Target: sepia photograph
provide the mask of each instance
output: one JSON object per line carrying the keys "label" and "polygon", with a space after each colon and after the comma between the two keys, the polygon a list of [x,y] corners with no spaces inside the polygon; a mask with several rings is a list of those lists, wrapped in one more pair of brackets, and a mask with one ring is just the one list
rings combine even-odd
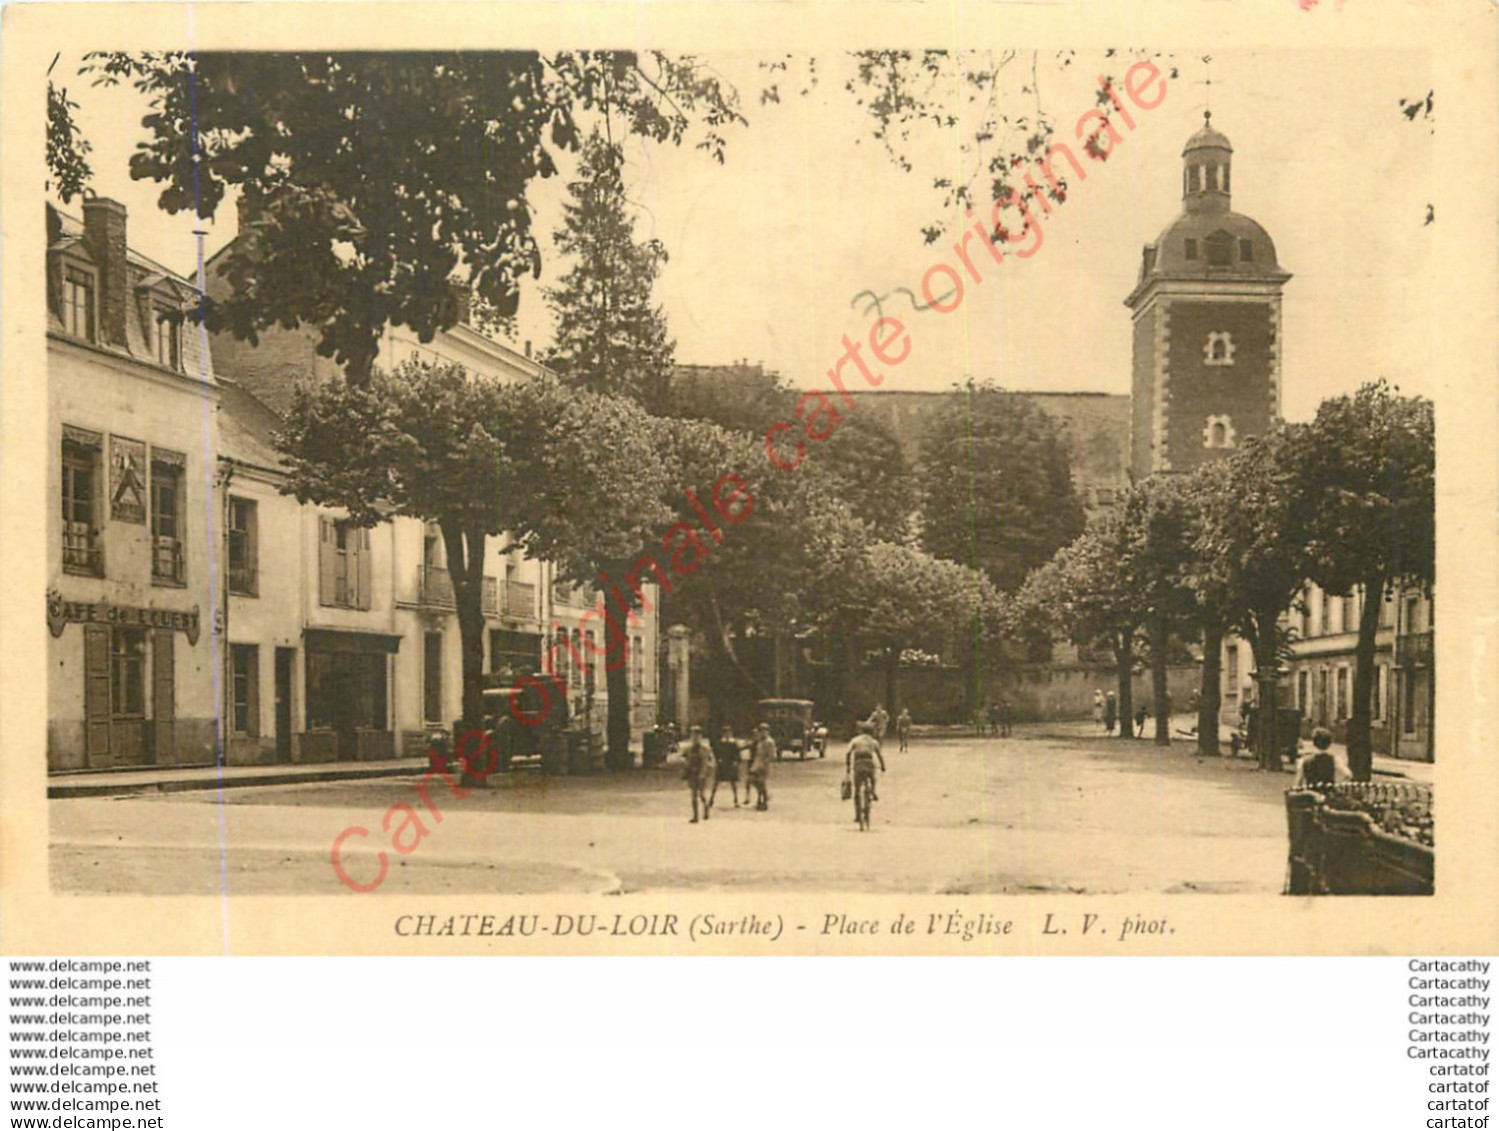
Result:
{"label": "sepia photograph", "polygon": [[1439,603],[1449,649],[1492,618],[1483,592],[1446,600],[1450,564],[1492,541],[1449,526],[1443,496],[1476,481],[1491,512],[1495,469],[1437,435],[1492,416],[1492,372],[1447,364],[1451,166],[1436,145],[1451,78],[1428,37],[1239,39],[1163,24],[1104,39],[1063,19],[1006,33],[992,21],[899,48],[861,48],[857,34],[735,38],[647,20],[613,41],[534,8],[493,47],[474,6],[475,47],[393,42],[312,49],[298,29],[240,45],[209,20],[202,38],[59,37],[45,56],[45,144],[25,171],[36,274],[5,279],[45,321],[35,399],[29,579],[5,593],[42,647],[27,698],[45,747],[6,744],[45,790],[36,898],[78,910],[182,898],[252,913],[264,896],[310,921],[369,913],[386,945],[439,934],[672,938],[687,929],[744,943],[900,931],[908,897],[923,937],[1090,935],[1153,947],[1232,897],[1397,925],[1470,886],[1447,801],[1475,804],[1473,671],[1437,669]]}

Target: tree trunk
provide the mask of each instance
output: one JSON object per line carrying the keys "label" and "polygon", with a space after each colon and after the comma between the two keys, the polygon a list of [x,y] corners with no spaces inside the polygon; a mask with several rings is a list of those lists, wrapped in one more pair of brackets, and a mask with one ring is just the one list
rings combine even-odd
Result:
{"label": "tree trunk", "polygon": [[1356,648],[1351,710],[1345,739],[1350,770],[1354,781],[1368,782],[1372,776],[1371,693],[1374,680],[1374,656],[1385,583],[1384,574],[1377,572],[1365,579],[1363,606],[1361,610]]}
{"label": "tree trunk", "polygon": [[455,748],[454,754],[467,755],[473,762],[478,774],[462,773],[463,784],[469,787],[484,787],[498,752],[479,753],[479,743],[461,743],[462,735],[483,730],[483,646],[482,571],[486,536],[482,530],[466,530],[456,521],[446,520],[439,524],[444,541],[460,633],[462,678],[462,703],[459,745],[467,749]]}
{"label": "tree trunk", "polygon": [[1170,737],[1169,689],[1167,663],[1167,651],[1170,629],[1169,618],[1162,614],[1155,614],[1150,619],[1149,632],[1150,636],[1153,707],[1155,716],[1155,732],[1154,741],[1156,745],[1169,745]]}
{"label": "tree trunk", "polygon": [[1220,626],[1214,625],[1203,629],[1203,661],[1197,723],[1199,753],[1204,756],[1219,756],[1221,752],[1219,737],[1219,714],[1221,707],[1221,652],[1224,633]]}
{"label": "tree trunk", "polygon": [[606,763],[611,770],[623,770],[633,768],[633,755],[630,748],[632,724],[630,673],[630,663],[627,652],[625,661],[611,669],[606,661],[606,687],[608,698]]}
{"label": "tree trunk", "polygon": [[885,693],[886,711],[893,717],[899,712],[897,710],[900,648],[892,647],[886,650],[885,679]]}
{"label": "tree trunk", "polygon": [[1132,632],[1124,632],[1117,635],[1114,642],[1118,683],[1119,738],[1133,738],[1132,670],[1133,666]]}
{"label": "tree trunk", "polygon": [[1278,719],[1276,625],[1281,611],[1267,609],[1255,614],[1252,647],[1256,667],[1257,755],[1261,769],[1272,772],[1280,771],[1281,765]]}

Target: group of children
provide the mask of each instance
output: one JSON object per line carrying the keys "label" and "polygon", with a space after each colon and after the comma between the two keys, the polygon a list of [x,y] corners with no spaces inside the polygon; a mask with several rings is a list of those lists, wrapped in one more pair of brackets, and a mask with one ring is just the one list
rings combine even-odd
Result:
{"label": "group of children", "polygon": [[768,784],[769,769],[777,754],[777,745],[766,722],[756,725],[753,738],[746,744],[734,736],[731,727],[725,726],[718,742],[713,745],[703,736],[701,726],[691,726],[688,738],[680,746],[684,766],[683,775],[691,790],[693,823],[708,819],[720,784],[728,783],[733,795],[735,808],[740,807],[739,786],[744,784],[744,806],[750,805],[751,789],[755,795],[754,808],[758,811],[767,810],[769,801]]}

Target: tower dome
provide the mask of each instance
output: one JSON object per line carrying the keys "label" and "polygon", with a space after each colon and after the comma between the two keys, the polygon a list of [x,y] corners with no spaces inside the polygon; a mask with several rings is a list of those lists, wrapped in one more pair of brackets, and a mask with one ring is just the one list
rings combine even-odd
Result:
{"label": "tower dome", "polygon": [[1211,111],[1204,111],[1204,125],[1188,141],[1183,151],[1183,201],[1186,212],[1228,212],[1230,204],[1232,146],[1226,136],[1211,126]]}

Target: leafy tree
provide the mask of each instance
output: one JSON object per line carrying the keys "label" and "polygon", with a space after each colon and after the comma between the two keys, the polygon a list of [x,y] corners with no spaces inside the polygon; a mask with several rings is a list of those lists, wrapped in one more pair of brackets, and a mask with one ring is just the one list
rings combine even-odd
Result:
{"label": "leafy tree", "polygon": [[409,361],[388,372],[374,370],[367,385],[332,382],[300,385],[278,441],[290,471],[286,490],[302,502],[345,508],[356,525],[371,526],[399,515],[436,523],[443,537],[453,588],[461,641],[464,727],[476,730],[482,723],[483,569],[486,540],[503,529],[500,510],[503,439],[498,431],[500,385],[471,375],[458,366]]}
{"label": "leafy tree", "polygon": [[48,174],[47,192],[55,192],[65,203],[86,192],[92,173],[89,156],[93,149],[73,117],[79,105],[70,98],[66,89],[55,85],[49,78],[47,88],[46,155]]}
{"label": "leafy tree", "polygon": [[1158,475],[1147,478],[1130,489],[1122,505],[1123,552],[1119,561],[1131,590],[1143,604],[1151,665],[1156,745],[1169,745],[1168,674],[1169,646],[1172,634],[1196,612],[1195,596],[1186,579],[1192,567],[1197,515],[1192,492],[1184,479]]}
{"label": "leafy tree", "polygon": [[[1073,187],[1066,158],[1055,161],[1055,182],[1042,174],[1026,177],[1057,143],[1075,151],[1085,177],[1088,166],[1107,159],[1123,133],[1109,91],[1123,98],[1121,73],[1136,62],[1151,62],[1168,80],[1179,77],[1173,56],[1154,51],[1108,48],[1089,59],[1070,49],[1051,52],[999,48],[961,51],[870,49],[849,52],[843,70],[833,61],[787,56],[760,64],[766,80],[761,103],[781,103],[783,82],[803,98],[819,87],[827,71],[865,120],[867,129],[898,168],[914,174],[927,150],[957,157],[930,173],[932,193],[940,203],[941,215],[921,230],[928,245],[942,239],[957,208],[978,209],[987,221],[989,204],[1016,194],[1030,207],[1051,208],[1064,202]],[[1103,79],[1095,93],[1095,105],[1083,120],[1058,119],[1044,97],[1045,85],[1075,67],[1097,68]]]}
{"label": "leafy tree", "polygon": [[1357,780],[1369,780],[1372,774],[1371,707],[1376,637],[1385,594],[1396,583],[1431,588],[1435,572],[1434,418],[1432,403],[1425,398],[1402,396],[1383,381],[1363,385],[1356,393],[1323,401],[1305,435],[1305,454],[1300,468],[1310,495],[1306,576],[1331,593],[1362,592],[1347,745],[1350,769]]}
{"label": "leafy tree", "polygon": [[1084,525],[1082,506],[1073,488],[1069,455],[1054,421],[1027,398],[1004,392],[992,385],[970,383],[951,394],[930,423],[921,444],[922,546],[935,556],[970,563],[984,570],[1002,592],[1016,592],[1027,574],[1080,534]]}
{"label": "leafy tree", "polygon": [[946,631],[976,629],[979,633],[998,634],[998,592],[982,573],[950,561],[935,558],[916,547],[878,541],[859,554],[857,584],[847,587],[838,611],[847,632],[864,647],[879,650],[885,663],[885,706],[893,715],[900,707],[898,682],[900,658],[905,649],[927,643],[939,643]]}
{"label": "leafy tree", "polygon": [[[716,483],[728,473],[737,477],[754,505],[733,524],[719,522],[723,541],[704,533],[691,573],[676,579],[670,606],[682,620],[701,631],[708,647],[711,722],[716,727],[736,702],[769,694],[739,652],[738,643],[752,631],[773,635],[831,622],[833,612],[843,607],[850,589],[861,587],[859,570],[869,531],[855,517],[833,483],[815,468],[803,467],[793,474],[778,472],[767,463],[760,438],[699,421],[674,420],[665,423],[676,484],[691,485],[705,506]],[[675,502],[684,523],[694,521],[678,486]]]}
{"label": "leafy tree", "polygon": [[660,241],[637,242],[623,178],[623,152],[594,132],[584,144],[578,180],[569,185],[571,197],[564,205],[564,224],[554,235],[556,247],[573,262],[557,287],[544,290],[555,320],[554,344],[543,360],[572,386],[596,392],[626,395],[659,414],[667,405],[674,344],[669,338],[663,309],[652,302],[652,288],[668,255]]}
{"label": "leafy tree", "polygon": [[1132,681],[1135,659],[1137,630],[1147,617],[1148,606],[1125,567],[1131,534],[1121,511],[1117,508],[1096,515],[1078,538],[1058,551],[1051,560],[1031,573],[1016,597],[1014,615],[1022,632],[1033,637],[1040,633],[1064,636],[1083,648],[1103,641],[1115,656],[1121,738],[1132,738]]}
{"label": "leafy tree", "polygon": [[423,342],[457,323],[465,294],[497,320],[515,314],[520,279],[541,267],[527,189],[556,171],[555,152],[579,149],[588,117],[604,116],[628,132],[658,142],[680,143],[697,124],[703,128],[698,147],[722,161],[726,127],[743,121],[735,94],[694,58],[657,52],[449,52],[187,52],[90,54],[84,68],[104,84],[128,80],[150,100],[145,139],[131,159],[131,176],[163,183],[161,208],[211,218],[232,189],[239,192],[251,230],[227,252],[223,264],[233,292],[205,309],[207,326],[255,343],[257,333],[274,325],[314,327],[319,354],[336,358],[355,382],[367,380],[387,326],[409,326]]}
{"label": "leafy tree", "polygon": [[666,406],[661,414],[669,417],[706,421],[730,430],[762,436],[773,423],[793,418],[797,394],[779,374],[760,365],[733,364],[708,366],[680,365],[673,370]]}
{"label": "leafy tree", "polygon": [[[1284,636],[1278,623],[1285,612],[1296,605],[1307,575],[1308,496],[1301,462],[1305,448],[1305,426],[1287,425],[1250,441],[1222,463],[1227,496],[1205,512],[1197,544],[1200,556],[1215,563],[1216,583],[1231,599],[1232,628],[1249,641],[1261,679],[1260,704],[1267,709],[1275,705],[1271,690]],[[1277,769],[1281,761],[1272,726],[1261,726],[1259,755],[1263,769]]]}
{"label": "leafy tree", "polygon": [[1182,579],[1192,598],[1190,621],[1200,631],[1203,655],[1197,725],[1199,755],[1214,756],[1220,755],[1219,722],[1221,703],[1222,644],[1232,627],[1243,620],[1244,606],[1237,593],[1229,561],[1218,556],[1206,540],[1213,534],[1209,519],[1217,512],[1236,505],[1231,462],[1219,460],[1201,465],[1181,481],[1190,510],[1191,542],[1184,564]]}
{"label": "leafy tree", "polygon": [[629,398],[593,394],[544,379],[504,386],[497,400],[497,430],[504,440],[496,505],[498,522],[530,556],[553,562],[563,580],[593,585],[613,579],[603,590],[606,613],[603,657],[608,694],[607,761],[616,768],[628,765],[631,722],[627,623],[641,603],[623,580],[630,566],[673,520],[670,492],[680,489],[662,447],[657,422]]}
{"label": "leafy tree", "polygon": [[854,411],[847,414],[826,441],[807,445],[804,468],[815,467],[824,470],[854,514],[887,541],[914,541],[915,524],[912,520],[921,503],[915,473],[906,458],[900,441],[893,429],[880,418]]}

